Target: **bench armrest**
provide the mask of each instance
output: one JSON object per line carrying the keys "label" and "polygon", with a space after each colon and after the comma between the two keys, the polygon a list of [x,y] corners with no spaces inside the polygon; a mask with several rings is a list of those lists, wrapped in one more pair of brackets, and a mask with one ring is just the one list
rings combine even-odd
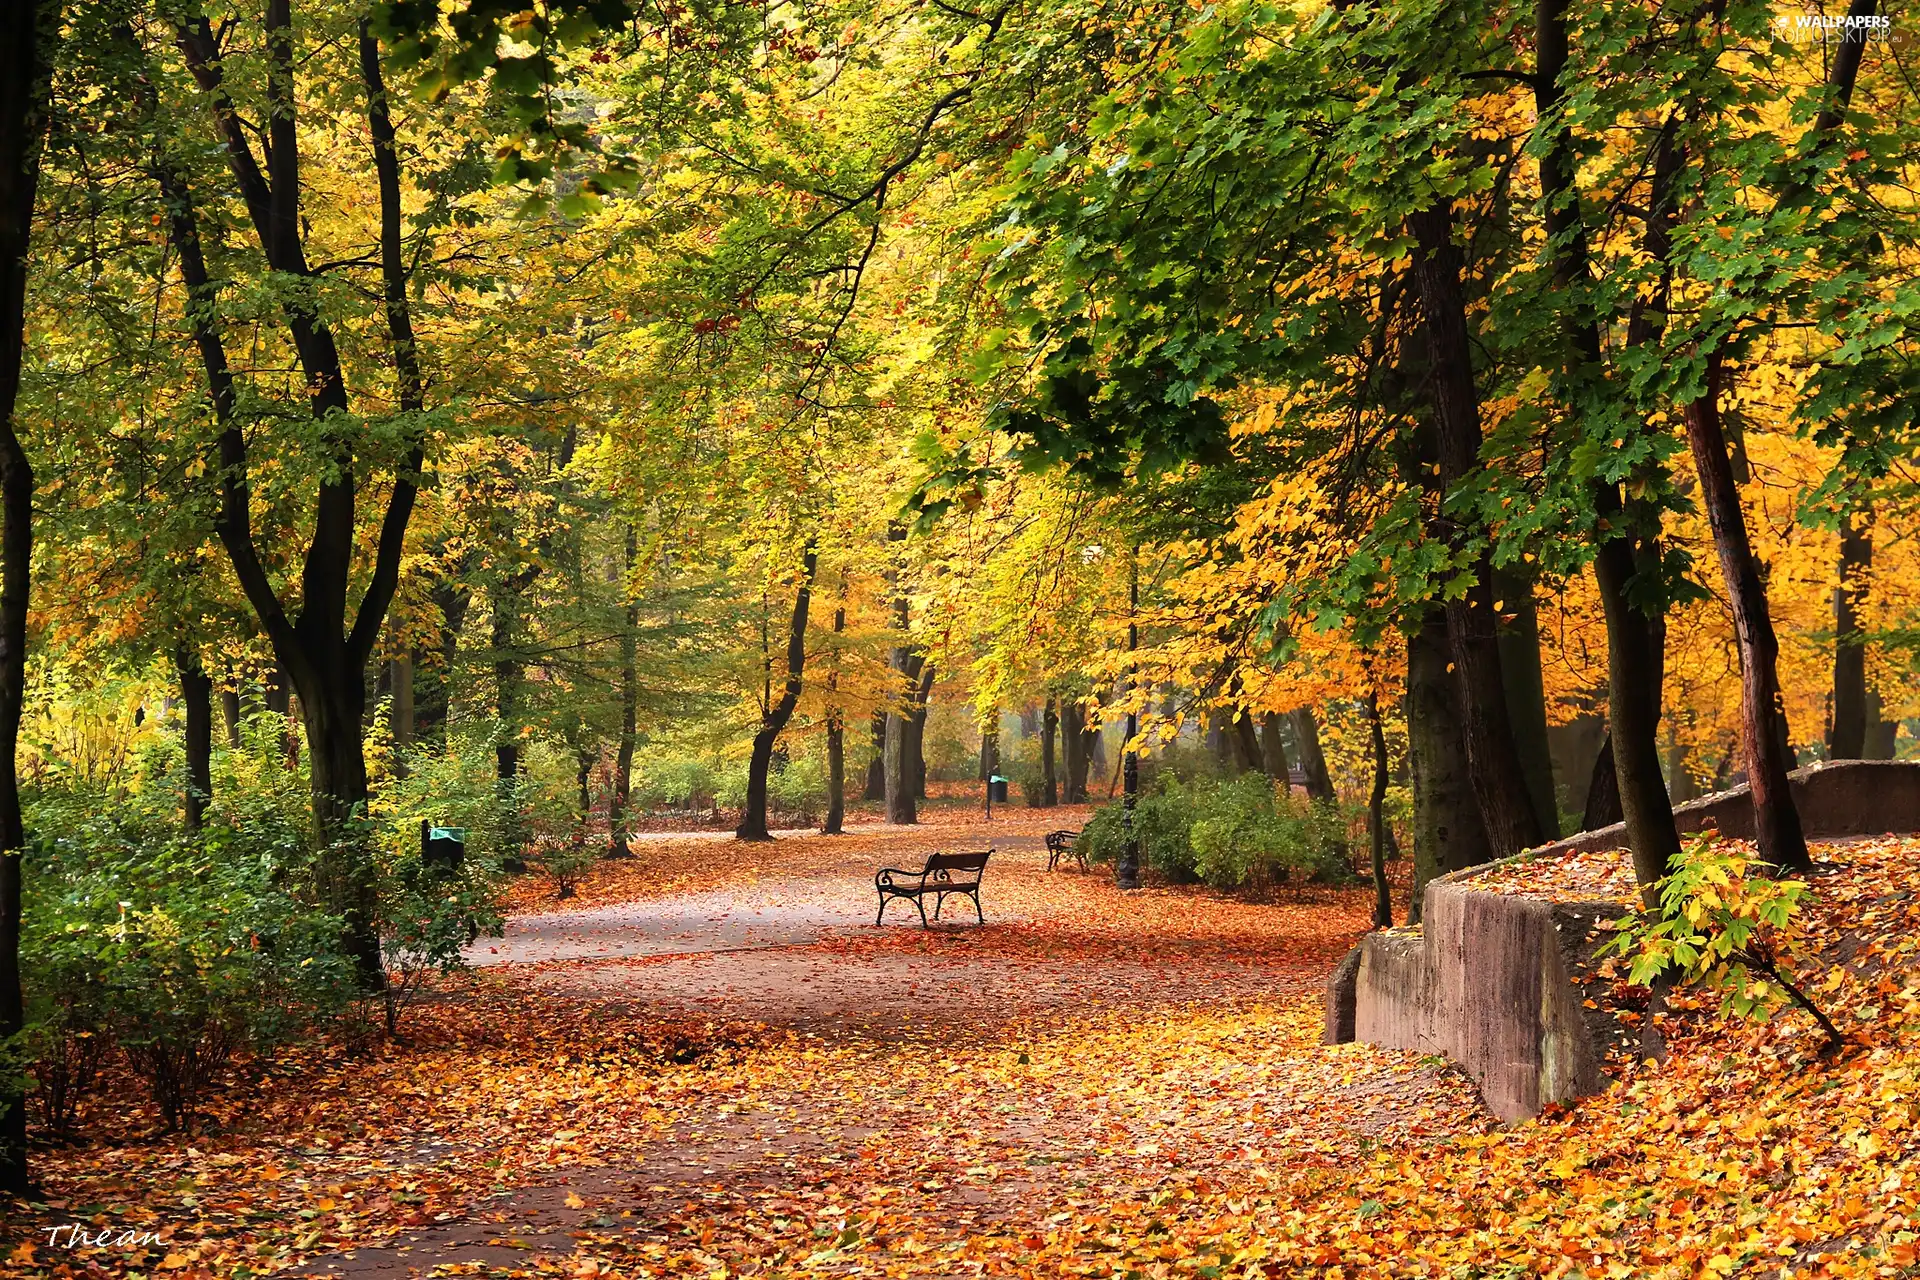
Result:
{"label": "bench armrest", "polygon": [[875,877],[875,887],[890,886],[894,876],[924,884],[927,874],[925,868],[912,870],[888,867],[877,870]]}

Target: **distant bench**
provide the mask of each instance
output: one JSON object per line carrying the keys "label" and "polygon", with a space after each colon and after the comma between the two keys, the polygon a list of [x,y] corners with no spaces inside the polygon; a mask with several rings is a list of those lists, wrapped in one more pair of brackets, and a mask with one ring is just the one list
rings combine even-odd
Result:
{"label": "distant bench", "polygon": [[1057,830],[1047,834],[1045,838],[1048,852],[1048,870],[1052,871],[1064,858],[1077,859],[1081,872],[1089,870],[1085,852],[1078,847],[1078,840],[1081,832],[1076,830]]}
{"label": "distant bench", "polygon": [[933,919],[938,921],[945,896],[952,894],[968,895],[974,901],[978,923],[985,923],[978,894],[984,870],[993,850],[930,855],[921,869],[882,868],[875,876],[875,886],[880,900],[875,925],[881,924],[888,901],[895,898],[910,899],[918,910],[924,927],[928,927],[928,919],[922,900],[928,893],[937,897]]}

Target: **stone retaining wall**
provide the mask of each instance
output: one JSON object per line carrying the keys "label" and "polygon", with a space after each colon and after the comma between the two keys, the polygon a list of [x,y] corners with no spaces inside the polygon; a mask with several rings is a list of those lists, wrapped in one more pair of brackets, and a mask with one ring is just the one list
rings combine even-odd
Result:
{"label": "stone retaining wall", "polygon": [[[1352,1040],[1449,1056],[1475,1079],[1490,1110],[1508,1123],[1536,1116],[1545,1105],[1564,1103],[1605,1088],[1605,1055],[1631,1034],[1606,1012],[1586,1006],[1580,985],[1591,976],[1593,954],[1605,940],[1599,923],[1619,916],[1622,907],[1610,902],[1560,902],[1494,893],[1474,886],[1493,864],[1438,877],[1424,890],[1422,927],[1370,933],[1329,980],[1325,1030],[1329,1042]],[[1920,831],[1920,763],[1847,761],[1817,765],[1791,774],[1797,804],[1808,836],[1822,837]],[[1683,834],[1713,826],[1729,836],[1750,837],[1753,817],[1745,786],[1676,808]],[[1624,828],[1617,826],[1574,836],[1521,857],[1624,847]]]}

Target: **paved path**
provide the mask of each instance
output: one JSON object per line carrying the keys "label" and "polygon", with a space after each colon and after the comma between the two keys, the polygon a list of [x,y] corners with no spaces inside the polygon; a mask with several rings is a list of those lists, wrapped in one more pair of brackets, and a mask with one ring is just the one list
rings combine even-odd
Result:
{"label": "paved path", "polygon": [[[1317,987],[1365,918],[1361,892],[1308,890],[1266,907],[1163,890],[1123,896],[1104,874],[1047,873],[1040,817],[1020,828],[864,829],[837,841],[804,835],[747,849],[716,839],[660,841],[636,860],[599,869],[575,908],[534,901],[473,955],[492,976],[605,1023],[692,1016],[715,1028],[756,1022],[772,1040],[708,1074],[661,1075],[658,1107],[630,1117],[610,1147],[374,1246],[312,1259],[298,1275],[395,1277],[443,1274],[779,1275],[813,1250],[845,1243],[853,1205],[880,1210],[903,1251],[885,1266],[1008,1231],[1017,1238],[1082,1211],[1189,1194],[1181,1189],[1276,1175],[1303,1159],[1343,1163],[1375,1140],[1413,1140],[1475,1114],[1464,1086],[1416,1056],[1317,1046]],[[986,928],[960,923],[922,932],[917,915],[895,905],[883,927],[872,924],[874,867],[991,842],[998,850],[985,878]],[[841,1263],[817,1253],[824,1275],[876,1274],[877,1257]],[[606,1129],[598,1105],[558,1118],[566,1129]]]}
{"label": "paved path", "polygon": [[[996,924],[1024,917],[995,901],[993,890],[1013,875],[1033,872],[1036,854],[1044,865],[1044,843],[1040,836],[990,831],[949,832],[878,824],[852,830],[839,849],[828,844],[791,871],[701,890],[509,917],[502,938],[482,938],[466,949],[469,962],[477,967],[695,954],[811,944],[847,931],[874,928],[874,872],[890,857],[916,865],[925,852],[947,847],[970,847],[990,839],[997,850],[982,897]],[[700,851],[691,861],[705,860],[722,873],[743,854],[730,833],[702,833],[660,839],[687,857],[689,843]],[[910,903],[892,903],[885,928],[919,921]],[[775,833],[778,839],[826,844],[814,831]],[[971,903],[948,904],[964,921],[972,922]],[[763,856],[764,846],[747,846],[750,855]]]}

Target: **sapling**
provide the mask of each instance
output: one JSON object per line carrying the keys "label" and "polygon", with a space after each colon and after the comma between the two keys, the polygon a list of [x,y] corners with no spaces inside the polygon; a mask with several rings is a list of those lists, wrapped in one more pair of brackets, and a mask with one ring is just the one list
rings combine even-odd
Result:
{"label": "sapling", "polygon": [[1787,968],[1798,949],[1800,910],[1809,890],[1805,882],[1756,875],[1757,859],[1738,846],[1703,838],[1688,842],[1670,874],[1658,883],[1660,911],[1640,911],[1626,918],[1600,954],[1631,957],[1631,982],[1645,986],[1664,973],[1678,980],[1699,983],[1722,994],[1722,1011],[1753,1021],[1765,1021],[1787,1001],[1809,1012],[1825,1033],[1830,1051],[1844,1043],[1844,1035],[1793,979]]}

